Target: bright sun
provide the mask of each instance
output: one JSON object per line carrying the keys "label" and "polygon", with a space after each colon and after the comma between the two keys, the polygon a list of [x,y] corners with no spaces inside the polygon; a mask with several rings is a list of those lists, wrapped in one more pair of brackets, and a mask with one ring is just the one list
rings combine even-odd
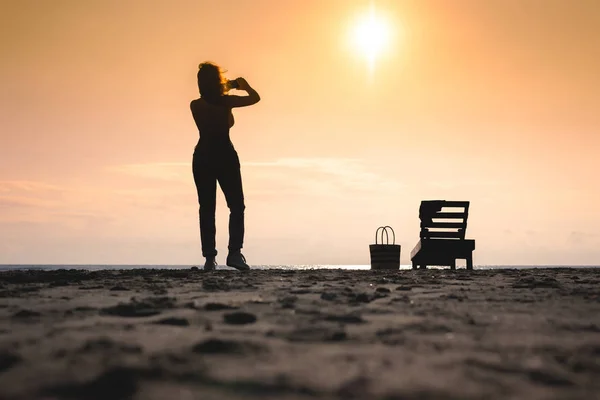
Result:
{"label": "bright sun", "polygon": [[385,18],[378,14],[373,6],[371,6],[369,13],[362,15],[357,21],[354,27],[352,34],[353,43],[362,56],[366,57],[370,69],[374,69],[375,60],[387,47],[389,43],[391,34],[389,25]]}

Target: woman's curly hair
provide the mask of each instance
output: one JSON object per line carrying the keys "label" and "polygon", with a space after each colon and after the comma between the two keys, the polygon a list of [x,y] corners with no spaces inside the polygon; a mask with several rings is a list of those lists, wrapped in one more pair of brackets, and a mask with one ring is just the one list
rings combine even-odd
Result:
{"label": "woman's curly hair", "polygon": [[199,65],[199,69],[197,75],[198,86],[201,97],[210,100],[215,100],[224,95],[227,91],[227,80],[224,76],[225,71],[215,64],[211,62],[204,62]]}

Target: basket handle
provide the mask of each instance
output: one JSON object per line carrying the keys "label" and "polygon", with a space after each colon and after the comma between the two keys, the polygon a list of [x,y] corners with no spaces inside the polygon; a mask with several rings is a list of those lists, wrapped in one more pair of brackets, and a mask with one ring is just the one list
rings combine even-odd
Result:
{"label": "basket handle", "polygon": [[383,235],[385,232],[386,238],[386,244],[389,244],[389,238],[387,230],[388,228],[391,230],[393,237],[393,243],[391,244],[395,244],[395,233],[391,226],[382,226],[376,229],[376,237],[375,244],[379,244],[378,241],[378,234],[380,229],[381,231],[381,244],[383,244]]}

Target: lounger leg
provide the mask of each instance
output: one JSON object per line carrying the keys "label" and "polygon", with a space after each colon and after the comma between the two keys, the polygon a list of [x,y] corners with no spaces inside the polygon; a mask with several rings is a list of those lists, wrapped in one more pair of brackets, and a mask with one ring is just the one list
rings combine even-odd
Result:
{"label": "lounger leg", "polygon": [[417,265],[416,262],[413,261],[412,264],[412,268],[413,270],[417,269]]}
{"label": "lounger leg", "polygon": [[471,270],[473,269],[473,265],[472,254],[467,258],[466,263],[467,264],[466,266],[467,270]]}
{"label": "lounger leg", "polygon": [[451,262],[450,267],[450,269],[453,270],[457,269],[456,268],[456,259],[455,259]]}
{"label": "lounger leg", "polygon": [[427,265],[423,264],[421,264],[420,267],[420,269],[427,269]]}

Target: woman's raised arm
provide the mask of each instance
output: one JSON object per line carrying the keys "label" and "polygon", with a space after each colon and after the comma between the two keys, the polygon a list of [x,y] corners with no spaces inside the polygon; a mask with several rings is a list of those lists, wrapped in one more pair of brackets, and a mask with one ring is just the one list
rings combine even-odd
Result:
{"label": "woman's raised arm", "polygon": [[228,95],[227,98],[228,106],[232,108],[249,106],[255,104],[260,101],[260,97],[258,93],[248,83],[244,78],[237,78],[236,80],[238,84],[238,89],[246,91],[249,94],[246,96]]}

